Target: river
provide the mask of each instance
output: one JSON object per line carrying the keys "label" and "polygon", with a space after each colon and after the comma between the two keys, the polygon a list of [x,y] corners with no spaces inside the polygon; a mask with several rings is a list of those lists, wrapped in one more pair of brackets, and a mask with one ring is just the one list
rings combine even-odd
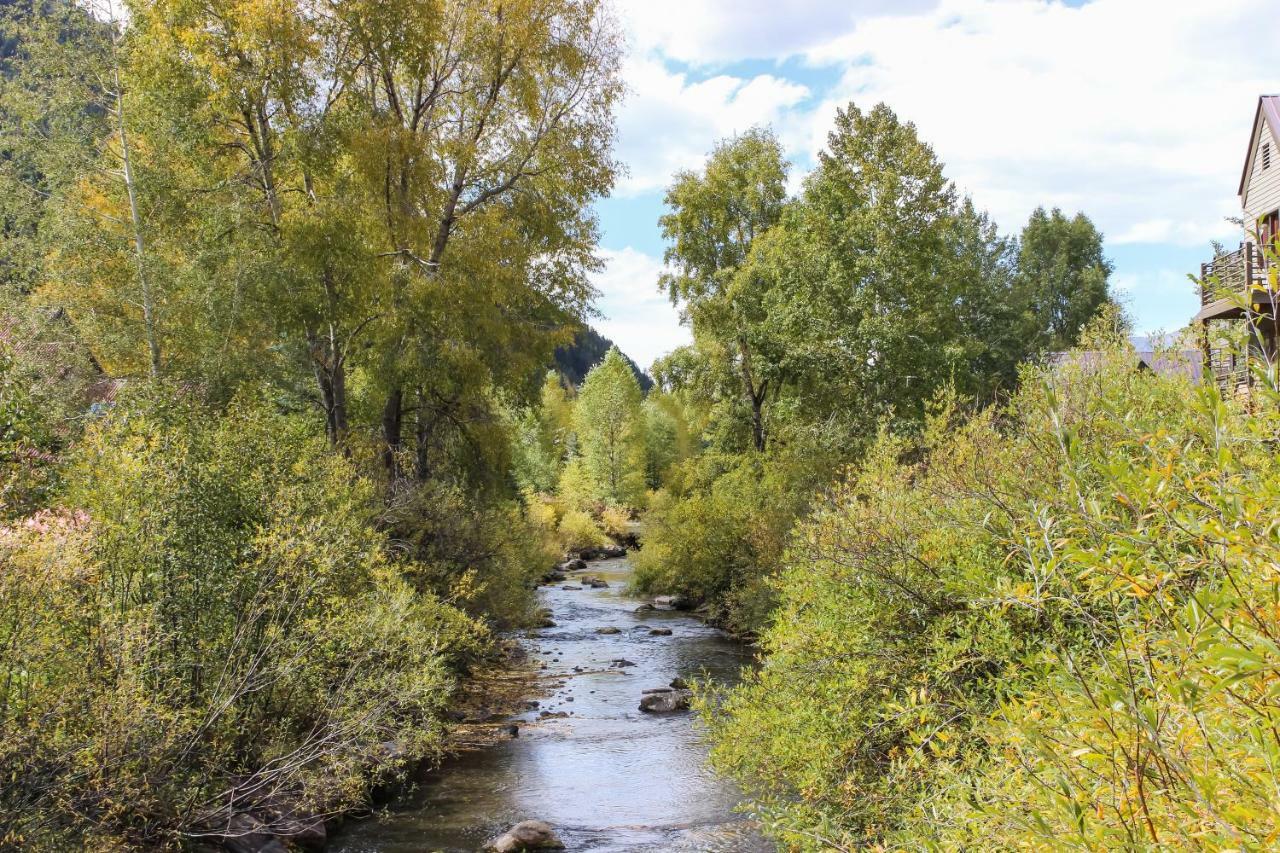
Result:
{"label": "river", "polygon": [[[773,850],[733,808],[741,796],[733,784],[711,772],[690,712],[654,716],[637,710],[643,690],[667,686],[674,677],[704,677],[731,684],[750,661],[749,649],[689,614],[666,610],[636,612],[642,602],[626,595],[632,567],[626,559],[595,562],[565,583],[543,588],[539,594],[557,624],[523,640],[549,688],[537,708],[513,718],[520,726],[518,737],[451,759],[385,815],[348,826],[330,848],[341,853],[419,853],[442,851],[474,853],[486,840],[522,820],[537,819],[551,823],[569,850],[611,853],[670,850],[751,853]],[[588,574],[604,579],[610,586],[593,589],[577,581]],[[597,634],[597,628],[619,628],[617,634]],[[650,634],[655,629],[670,629],[671,635]],[[565,717],[540,717],[544,712]]]}

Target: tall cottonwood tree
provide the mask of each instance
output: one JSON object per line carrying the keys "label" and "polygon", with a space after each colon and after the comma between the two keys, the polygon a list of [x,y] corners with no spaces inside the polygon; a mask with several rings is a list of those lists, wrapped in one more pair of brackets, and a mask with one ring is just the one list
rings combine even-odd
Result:
{"label": "tall cottonwood tree", "polygon": [[765,450],[767,435],[764,411],[771,392],[776,392],[779,379],[772,371],[763,330],[766,323],[768,292],[773,280],[760,275],[750,262],[754,244],[779,222],[785,207],[787,164],[776,137],[767,129],[754,129],[717,145],[703,171],[678,173],[664,200],[670,211],[658,220],[670,245],[663,259],[676,270],[662,276],[661,284],[691,326],[701,353],[723,364],[736,379],[750,415],[752,443],[757,451]]}
{"label": "tall cottonwood tree", "polygon": [[1017,260],[1019,296],[1025,306],[1028,336],[1032,352],[1063,351],[1075,346],[1084,327],[1110,300],[1109,279],[1113,266],[1104,255],[1102,235],[1083,212],[1069,218],[1055,207],[1050,213],[1042,207],[1033,212],[1021,233]]}
{"label": "tall cottonwood tree", "polygon": [[619,95],[620,37],[597,0],[508,0],[504,2],[455,2],[411,4],[433,37],[427,39],[381,2],[345,3],[336,8],[364,62],[352,79],[363,117],[357,157],[370,197],[380,205],[381,254],[394,260],[380,371],[386,394],[381,423],[388,467],[394,477],[406,410],[416,405],[420,443],[436,412],[454,419],[467,398],[450,380],[462,372],[500,380],[512,367],[532,367],[518,358],[554,324],[556,312],[581,313],[591,292],[583,274],[594,265],[595,226],[588,203],[612,186],[612,108]]}
{"label": "tall cottonwood tree", "polygon": [[297,363],[310,371],[332,442],[340,444],[350,427],[349,375],[361,371],[364,388],[382,390],[381,420],[387,466],[398,477],[405,413],[414,413],[418,479],[431,474],[433,454],[494,427],[490,390],[525,382],[586,309],[597,232],[589,206],[613,181],[613,107],[619,92],[619,41],[612,21],[595,0],[249,3],[238,0],[139,0],[132,8],[127,71],[151,97],[154,136],[142,139],[162,173],[173,220],[169,301],[212,308],[205,317],[186,315],[206,336],[202,365],[229,351],[241,355],[240,370],[267,364],[289,376]]}

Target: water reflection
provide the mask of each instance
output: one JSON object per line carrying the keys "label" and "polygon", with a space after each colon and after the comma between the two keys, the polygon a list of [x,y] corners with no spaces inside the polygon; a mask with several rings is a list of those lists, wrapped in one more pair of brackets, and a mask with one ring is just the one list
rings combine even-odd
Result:
{"label": "water reflection", "polygon": [[[525,642],[536,661],[544,661],[556,687],[541,701],[541,707],[522,715],[520,737],[485,750],[460,756],[428,779],[414,796],[396,806],[390,816],[353,825],[335,839],[334,849],[343,853],[401,853],[428,851],[475,851],[488,838],[521,820],[537,818],[552,823],[570,851],[648,851],[653,850],[772,851],[732,809],[740,796],[734,786],[710,772],[690,715],[654,716],[637,711],[642,690],[666,686],[675,676],[703,676],[731,683],[749,660],[749,651],[689,615],[667,611],[634,612],[638,602],[623,595],[631,569],[625,559],[593,563],[587,573],[607,580],[609,588],[545,589],[540,593],[558,625]],[[610,626],[620,629],[618,634],[598,634],[595,629]],[[563,718],[538,719],[541,712],[569,714]],[[671,629],[671,636],[649,635],[657,627]]]}

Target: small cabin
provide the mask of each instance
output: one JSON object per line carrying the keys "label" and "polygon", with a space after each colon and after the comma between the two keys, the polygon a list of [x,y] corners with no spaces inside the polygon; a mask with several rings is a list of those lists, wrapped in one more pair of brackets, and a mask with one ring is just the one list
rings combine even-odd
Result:
{"label": "small cabin", "polygon": [[1253,363],[1274,366],[1277,352],[1277,275],[1280,271],[1280,150],[1280,95],[1259,97],[1238,190],[1242,213],[1243,239],[1237,248],[1220,254],[1201,268],[1201,309],[1194,318],[1201,332],[1205,374],[1213,377],[1227,394],[1251,397]]}

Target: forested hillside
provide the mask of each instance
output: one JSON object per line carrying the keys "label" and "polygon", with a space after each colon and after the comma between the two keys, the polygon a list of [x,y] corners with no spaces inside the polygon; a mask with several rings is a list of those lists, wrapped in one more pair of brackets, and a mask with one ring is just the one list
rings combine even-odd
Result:
{"label": "forested hillside", "polygon": [[[580,385],[592,368],[599,364],[614,346],[613,342],[600,334],[588,325],[576,334],[572,344],[558,347],[555,352],[555,366],[568,383],[575,386]],[[642,391],[648,392],[653,384],[652,379],[628,357],[623,354],[635,374]]]}

